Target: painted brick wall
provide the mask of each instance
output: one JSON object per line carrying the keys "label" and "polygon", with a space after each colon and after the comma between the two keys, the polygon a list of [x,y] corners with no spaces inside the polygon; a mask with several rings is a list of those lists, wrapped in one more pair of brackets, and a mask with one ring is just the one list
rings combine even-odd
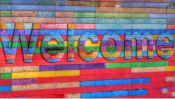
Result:
{"label": "painted brick wall", "polygon": [[115,97],[136,98],[168,98],[175,97],[175,56],[174,52],[175,26],[175,0],[0,0],[0,97],[3,98],[17,97],[30,98],[101,98]]}

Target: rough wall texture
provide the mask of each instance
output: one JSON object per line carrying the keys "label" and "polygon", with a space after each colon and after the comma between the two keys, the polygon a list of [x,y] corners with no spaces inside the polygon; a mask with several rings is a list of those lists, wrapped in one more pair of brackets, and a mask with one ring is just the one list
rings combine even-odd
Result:
{"label": "rough wall texture", "polygon": [[141,98],[145,97],[158,98],[175,97],[175,57],[174,53],[175,25],[175,0],[0,0],[0,84],[0,97],[52,98],[59,98],[63,97],[72,98],[126,97]]}

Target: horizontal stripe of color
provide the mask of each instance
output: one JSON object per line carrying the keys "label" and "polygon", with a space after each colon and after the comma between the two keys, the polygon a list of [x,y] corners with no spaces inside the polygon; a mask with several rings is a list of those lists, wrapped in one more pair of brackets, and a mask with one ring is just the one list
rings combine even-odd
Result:
{"label": "horizontal stripe of color", "polygon": [[94,98],[109,97],[117,97],[128,96],[143,95],[147,95],[147,89],[139,89],[137,90],[124,90],[116,91],[102,92],[97,92],[85,93],[81,93],[81,98]]}
{"label": "horizontal stripe of color", "polygon": [[[152,35],[158,35],[162,34],[166,32],[171,34],[171,35],[175,34],[175,30],[173,29],[166,29],[166,27],[163,29],[75,29],[74,31],[74,35],[82,35],[87,32],[92,32],[96,35],[104,35],[109,32],[113,32],[119,35],[124,35],[128,33],[133,34],[135,32],[142,34],[145,33],[150,33]],[[46,35],[51,32],[59,33],[60,36],[61,35],[68,35],[67,32],[67,30],[63,29],[56,29],[58,30],[54,29],[50,30],[48,29],[40,29],[38,33],[38,35]],[[0,31],[0,35],[14,35],[14,30],[12,29],[8,29],[6,30]],[[24,33],[26,34],[24,35],[31,35],[32,31],[33,30],[28,30],[26,29]],[[98,25],[101,27],[98,28],[102,28],[101,26],[104,26],[102,25]],[[160,26],[162,26],[161,23]],[[32,32],[35,33],[35,31]],[[58,34],[54,34],[57,35],[58,35]]]}
{"label": "horizontal stripe of color", "polygon": [[103,80],[89,81],[81,81],[80,83],[80,87],[96,86],[101,86],[116,85],[131,84],[146,83],[150,83],[150,78],[133,78],[131,79],[123,79],[109,80]]}
{"label": "horizontal stripe of color", "polygon": [[71,70],[67,71],[51,71],[37,72],[26,72],[16,73],[12,73],[12,79],[27,78],[32,78],[47,77],[54,77],[69,76],[76,76],[80,75],[79,72],[79,70]]}
{"label": "horizontal stripe of color", "polygon": [[39,66],[40,69],[38,70],[43,71],[48,71],[63,70],[77,70],[92,69],[105,69],[105,64],[76,64],[78,65],[74,64],[76,65],[43,65]]}
{"label": "horizontal stripe of color", "polygon": [[6,5],[0,4],[1,7],[0,10],[6,10],[21,11],[68,11],[83,12],[95,12],[95,7],[88,7],[74,6],[48,6],[34,5]]}
{"label": "horizontal stripe of color", "polygon": [[134,62],[120,63],[106,63],[105,67],[106,65],[106,68],[122,68],[135,67],[149,67],[162,66],[168,66],[168,61],[155,61],[151,62]]}

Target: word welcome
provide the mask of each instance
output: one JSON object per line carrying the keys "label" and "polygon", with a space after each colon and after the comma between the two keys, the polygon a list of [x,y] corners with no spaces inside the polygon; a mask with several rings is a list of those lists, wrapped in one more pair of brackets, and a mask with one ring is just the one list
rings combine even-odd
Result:
{"label": "word welcome", "polygon": [[[8,57],[11,56],[15,57],[17,50],[17,44],[14,42],[18,42],[20,37],[21,44],[24,60],[24,62],[32,62],[32,60],[35,49],[36,44],[40,30],[41,29],[31,29],[30,41],[28,47],[28,43],[26,39],[26,34],[27,34],[24,29],[14,29],[13,38],[13,40],[11,46],[9,44],[9,36],[8,29],[4,29],[6,30],[1,30],[1,38],[4,51],[6,57],[7,63],[14,63],[16,59]],[[64,53],[58,53],[55,55],[51,55],[48,50],[64,50],[65,48],[65,44],[63,39],[59,32],[49,32],[45,31],[46,32],[43,38],[41,45],[41,53],[44,59],[49,62],[54,63],[60,61],[63,57]],[[142,59],[142,41],[146,38],[148,42],[147,46],[148,45],[147,55],[149,59],[153,58],[154,56],[153,46],[155,46],[153,41],[153,35],[148,32],[143,33],[143,34],[136,32],[132,33],[125,33],[124,36],[124,46],[125,50],[124,55],[125,59],[131,59],[131,47],[132,39],[136,39],[137,49],[137,59]],[[100,47],[102,56],[106,59],[111,61],[116,59],[120,56],[122,48],[122,41],[119,34],[114,31],[113,32],[109,32],[103,35]],[[98,55],[98,50],[92,50],[91,54],[87,54],[85,51],[85,40],[90,39],[94,44],[98,43],[98,39],[97,34],[87,30],[86,32],[80,33],[82,34],[79,39],[78,44],[78,52],[80,57],[85,61],[93,61]],[[161,33],[158,37],[156,41],[156,49],[157,55],[164,59],[166,59],[170,58],[174,54],[174,50],[170,50],[162,51],[162,48],[174,48],[174,40],[173,36],[169,33]],[[71,28],[64,32],[67,34],[68,40],[67,44],[68,54],[68,61],[74,61],[74,42],[75,30]],[[109,39],[113,39],[115,42],[115,51],[111,53],[107,51],[107,44],[109,40]],[[49,45],[48,42],[53,39],[55,40],[59,43],[54,45]],[[165,39],[166,38],[170,41],[168,42],[163,42],[164,37]],[[58,31],[61,29],[56,29],[56,31]],[[7,32],[2,32],[5,31]]]}

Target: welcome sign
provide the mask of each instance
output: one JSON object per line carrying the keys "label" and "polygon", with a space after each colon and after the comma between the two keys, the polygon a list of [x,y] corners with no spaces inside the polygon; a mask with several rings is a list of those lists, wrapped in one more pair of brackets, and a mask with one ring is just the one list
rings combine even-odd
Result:
{"label": "welcome sign", "polygon": [[174,45],[175,35],[175,20],[174,0],[112,0],[108,1],[104,0],[28,0],[1,0],[0,3],[0,97],[3,98],[117,98],[170,98],[175,97],[175,62]]}
{"label": "welcome sign", "polygon": [[[24,62],[28,63],[32,62],[33,56],[38,49],[39,47],[41,52],[40,52],[45,60],[51,63],[59,62],[63,57],[63,61],[66,57],[68,61],[73,61],[78,58],[84,60],[85,62],[92,61],[96,58],[104,58],[109,61],[115,60],[119,57],[125,59],[131,59],[131,57],[138,57],[135,59],[142,59],[142,56],[147,57],[148,55],[148,59],[153,59],[154,56],[159,57],[163,59],[167,59],[171,58],[174,54],[174,40],[173,30],[164,31],[161,33],[162,30],[155,30],[149,28],[165,28],[166,30],[166,25],[153,24],[155,26],[143,24],[140,27],[148,27],[148,29],[143,29],[142,31],[137,29],[132,28],[140,28],[131,24],[114,24],[111,27],[110,24],[45,24],[33,23],[35,24],[29,23],[1,23],[1,37],[2,43],[1,45],[4,50],[5,55],[7,63],[14,63],[15,61],[17,49],[22,48],[21,54],[23,54]],[[131,50],[131,45],[137,46],[135,50]],[[54,53],[58,53],[55,55],[49,55]],[[136,41],[131,42],[134,38]],[[128,28],[126,29],[118,29],[120,28]],[[49,41],[53,39],[57,41]],[[169,52],[164,52],[163,49]],[[114,29],[108,29],[108,27],[112,28]],[[78,52],[74,53],[76,49]],[[162,39],[167,39],[167,43],[165,40]],[[85,47],[87,46],[93,46],[91,47]],[[144,52],[142,49],[144,46]],[[86,54],[87,51],[90,54]],[[19,37],[20,39],[21,42],[19,42]],[[37,44],[37,49],[36,47]]]}

